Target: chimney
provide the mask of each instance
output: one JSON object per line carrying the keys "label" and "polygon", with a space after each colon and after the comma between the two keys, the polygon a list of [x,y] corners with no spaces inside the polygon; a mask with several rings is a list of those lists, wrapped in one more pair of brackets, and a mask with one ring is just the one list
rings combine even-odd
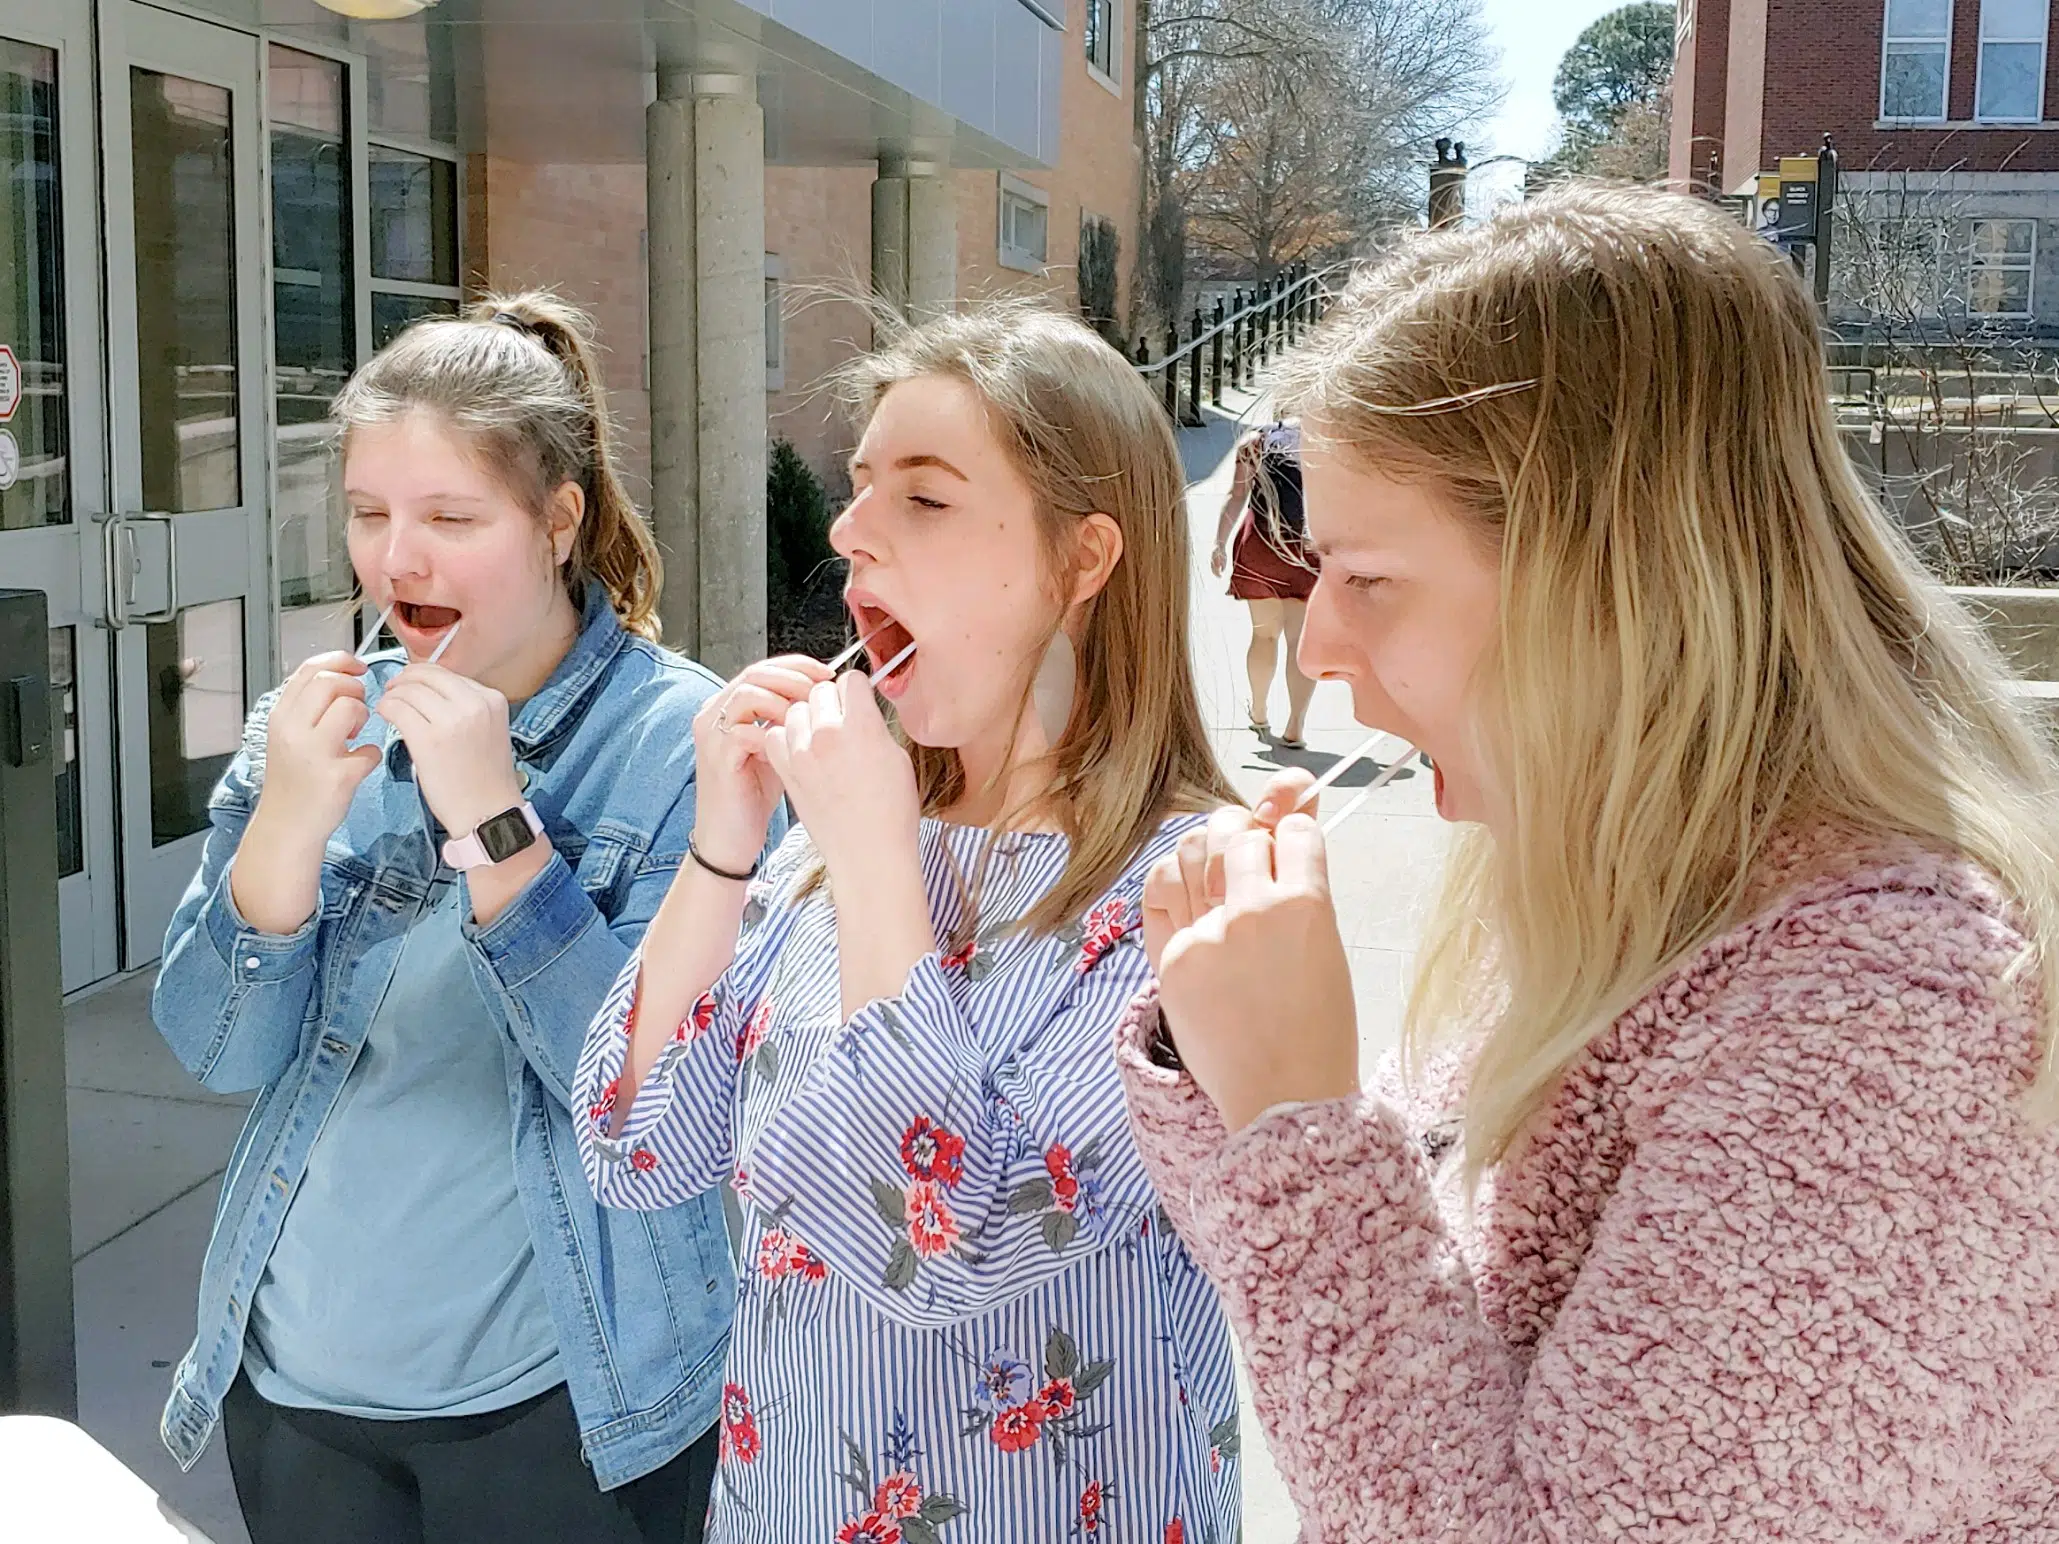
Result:
{"label": "chimney", "polygon": [[1438,158],[1429,169],[1428,225],[1432,230],[1457,225],[1463,218],[1467,166],[1464,143],[1439,137],[1434,143]]}

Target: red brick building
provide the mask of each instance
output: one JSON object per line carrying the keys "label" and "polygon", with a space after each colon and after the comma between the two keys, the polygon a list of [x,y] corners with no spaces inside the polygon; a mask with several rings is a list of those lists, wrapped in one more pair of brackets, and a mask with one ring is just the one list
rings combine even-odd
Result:
{"label": "red brick building", "polygon": [[1674,183],[1749,193],[1757,173],[1784,155],[1810,155],[1830,134],[1843,167],[1841,213],[1881,241],[1847,241],[1833,271],[1841,320],[1856,314],[1854,253],[1886,249],[1904,276],[1916,254],[1920,309],[2017,330],[2059,334],[2059,74],[2048,66],[2055,0],[1681,0],[1669,174]]}

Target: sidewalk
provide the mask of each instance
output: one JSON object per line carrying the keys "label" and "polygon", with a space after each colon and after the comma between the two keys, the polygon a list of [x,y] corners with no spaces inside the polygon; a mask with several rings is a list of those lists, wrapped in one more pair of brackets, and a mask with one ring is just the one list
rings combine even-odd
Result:
{"label": "sidewalk", "polygon": [[[93,1435],[217,1544],[247,1544],[219,1440],[192,1473],[182,1475],[157,1439],[156,1424],[172,1368],[191,1338],[197,1277],[222,1171],[248,1101],[208,1094],[171,1057],[148,1019],[149,972],[73,1001],[66,1010],[81,1421]],[[1427,776],[1412,768],[1382,791],[1331,840],[1331,875],[1353,964],[1364,1053],[1368,1064],[1391,1045],[1398,1030],[1419,911],[1441,867],[1445,829],[1433,812]],[[1280,767],[1299,764],[1320,773],[1364,738],[1342,686],[1319,685],[1309,717],[1307,752],[1268,748],[1244,726],[1246,613],[1206,568],[1217,511],[1228,485],[1235,413],[1264,411],[1248,395],[1231,394],[1227,413],[1179,436],[1192,488],[1194,660],[1203,708],[1220,759],[1248,798]],[[1246,1544],[1285,1544],[1296,1535],[1296,1519],[1247,1406],[1243,1443],[1246,1460]],[[1371,779],[1372,766],[1348,771],[1325,803],[1335,808]],[[1277,685],[1269,721],[1285,723],[1284,685]]]}

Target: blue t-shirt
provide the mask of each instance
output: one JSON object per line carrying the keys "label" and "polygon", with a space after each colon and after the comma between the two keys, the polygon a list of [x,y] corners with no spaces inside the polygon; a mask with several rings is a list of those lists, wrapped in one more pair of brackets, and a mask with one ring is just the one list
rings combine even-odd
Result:
{"label": "blue t-shirt", "polygon": [[251,1308],[244,1363],[257,1392],[271,1403],[386,1419],[475,1414],[516,1404],[563,1382],[557,1339],[536,1269],[531,1234],[516,1191],[507,1047],[476,986],[461,931],[462,889],[445,880],[408,933],[395,973],[333,1112],[317,1140]]}

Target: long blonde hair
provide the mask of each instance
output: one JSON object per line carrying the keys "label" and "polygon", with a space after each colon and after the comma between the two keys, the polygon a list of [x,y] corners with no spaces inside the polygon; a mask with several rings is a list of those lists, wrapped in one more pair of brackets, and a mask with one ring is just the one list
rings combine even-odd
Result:
{"label": "long blonde hair", "polygon": [[551,494],[568,480],[582,488],[586,510],[562,576],[576,608],[589,579],[602,585],[625,629],[656,641],[661,634],[656,602],[662,586],[661,560],[654,541],[627,492],[614,459],[612,425],[600,376],[591,317],[547,291],[483,296],[459,317],[426,318],[408,327],[355,373],[331,405],[331,419],[347,434],[358,425],[393,421],[419,409],[433,413],[519,502],[541,518]]}
{"label": "long blonde hair", "polygon": [[1567,186],[1468,230],[1424,236],[1360,279],[1289,370],[1286,394],[1310,434],[1389,474],[1421,479],[1445,494],[1501,555],[1499,632],[1473,689],[1481,751],[1512,816],[1500,841],[1473,827],[1457,837],[1403,1032],[1411,1062],[1483,1004],[1493,1009],[1473,1062],[1466,1112],[1468,1182],[1502,1157],[1575,1056],[1642,994],[1741,916],[1749,877],[1776,830],[1823,819],[1960,853],[1992,871],[2013,899],[2043,988],[2046,1056],[2028,1103],[2040,1119],[2059,1113],[2059,1076],[2052,1059],[2059,897],[2055,761],[2010,690],[2008,670],[1961,608],[1930,576],[1861,482],[1840,444],[1812,305],[1777,253],[1714,207],[1673,194]]}
{"label": "long blonde hair", "polygon": [[[1106,513],[1123,532],[1123,552],[1101,592],[1086,604],[1076,645],[1077,687],[1068,724],[1051,750],[1048,790],[1039,802],[1070,838],[1068,863],[1058,882],[1021,923],[1026,932],[1049,935],[1076,920],[1111,884],[1167,815],[1208,809],[1236,799],[1215,760],[1201,717],[1189,656],[1189,566],[1184,484],[1175,440],[1162,408],[1126,360],[1082,323],[1025,302],[985,302],[975,309],[889,332],[883,344],[845,368],[838,381],[855,413],[866,418],[894,385],[932,375],[962,381],[978,395],[993,433],[1034,494],[1055,631],[1063,604],[1055,589],[1080,519]],[[955,750],[910,746],[925,813],[946,809],[966,792],[964,770]],[[1021,682],[1026,707],[1036,661]]]}

